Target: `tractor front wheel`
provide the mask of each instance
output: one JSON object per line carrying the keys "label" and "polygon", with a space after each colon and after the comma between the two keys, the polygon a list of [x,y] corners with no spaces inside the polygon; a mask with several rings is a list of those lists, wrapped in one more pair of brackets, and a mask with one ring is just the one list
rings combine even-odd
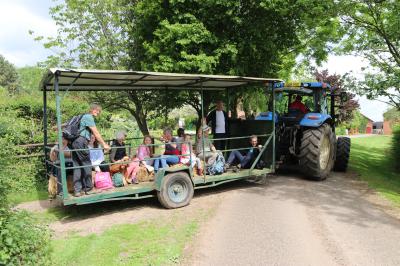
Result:
{"label": "tractor front wheel", "polygon": [[318,128],[314,128],[305,130],[302,135],[299,159],[300,163],[300,167],[304,174],[315,180],[320,181],[326,179],[330,172],[334,164],[335,146],[336,139],[331,127],[327,124],[324,124]]}
{"label": "tractor front wheel", "polygon": [[351,139],[347,137],[340,137],[337,139],[336,158],[334,168],[335,171],[345,172],[347,169],[348,164],[349,160],[351,143]]}

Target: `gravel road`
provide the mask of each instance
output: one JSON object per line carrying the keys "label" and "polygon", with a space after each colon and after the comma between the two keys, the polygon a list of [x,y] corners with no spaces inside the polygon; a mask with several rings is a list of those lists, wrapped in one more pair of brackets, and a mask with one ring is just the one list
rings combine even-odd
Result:
{"label": "gravel road", "polygon": [[190,248],[191,252],[184,264],[201,265],[390,265],[400,265],[400,221],[397,209],[392,207],[373,192],[362,182],[342,174],[334,174],[325,182],[313,182],[291,175],[272,177],[266,186],[247,186],[225,192],[225,196],[216,211],[215,215],[201,230],[197,239]]}

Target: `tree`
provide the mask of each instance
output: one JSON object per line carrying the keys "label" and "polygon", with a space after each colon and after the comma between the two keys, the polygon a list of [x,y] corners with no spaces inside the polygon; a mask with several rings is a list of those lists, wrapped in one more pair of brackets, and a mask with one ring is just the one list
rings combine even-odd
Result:
{"label": "tree", "polygon": [[8,61],[1,55],[0,56],[0,87],[3,87],[7,89],[9,93],[14,94],[17,92],[19,86],[18,81],[18,74],[13,64],[12,64]]}
{"label": "tree", "polygon": [[[124,0],[70,0],[51,9],[53,18],[59,26],[59,33],[56,38],[47,40],[45,47],[61,49],[58,57],[54,56],[49,59],[48,63],[60,62],[67,66],[79,65],[90,68],[125,69],[194,73],[244,75],[248,76],[275,77],[293,67],[296,58],[300,53],[319,62],[325,59],[330,49],[329,43],[335,41],[339,35],[337,29],[338,23],[334,0],[322,1],[311,0],[297,1],[280,0],[272,2],[265,0],[230,1],[200,0],[166,0],[162,2],[149,0],[132,1]],[[147,94],[140,92],[120,93],[117,97],[99,94],[100,100],[117,108],[125,108],[129,105],[109,101],[115,99],[130,99],[129,110],[137,120],[142,132],[146,134],[146,118],[161,109],[152,107],[162,105],[162,92],[156,97],[147,98]],[[190,104],[200,113],[199,105],[200,94],[196,92],[174,94],[174,105]],[[213,97],[206,93],[204,111],[207,112]]]}
{"label": "tree", "polygon": [[365,75],[365,80],[355,83],[357,91],[371,99],[381,96],[386,96],[388,104],[400,110],[400,44],[399,40],[400,32],[400,22],[399,18],[400,10],[400,1],[384,0],[379,1],[373,0],[345,0],[340,2],[343,24],[347,32],[341,48],[343,52],[351,52],[361,56],[369,61],[370,67]]}
{"label": "tree", "polygon": [[338,96],[336,99],[335,106],[341,106],[336,108],[335,113],[337,114],[336,121],[337,123],[341,123],[348,122],[352,120],[354,115],[354,111],[358,110],[359,106],[358,102],[355,98],[355,94],[349,92],[344,86],[346,82],[346,77],[342,77],[341,75],[336,74],[330,75],[328,70],[315,71],[314,75],[316,80],[320,82],[325,82],[331,85],[334,93],[339,95],[343,92],[347,92],[347,100],[343,103]]}
{"label": "tree", "polygon": [[400,123],[400,110],[399,110],[395,108],[390,108],[383,114],[384,120],[393,122],[394,123]]}
{"label": "tree", "polygon": [[[328,41],[335,41],[340,34],[336,30],[338,24],[333,1],[304,1],[292,3],[292,1],[279,1],[272,3],[265,1],[233,1],[195,0],[189,1],[165,0],[163,5],[157,2],[149,0],[142,0],[132,9],[133,13],[131,19],[135,18],[135,27],[131,28],[129,41],[131,64],[130,68],[157,71],[215,74],[227,74],[245,76],[275,77],[293,67],[295,58],[300,54],[314,58],[319,62],[325,59],[329,50]],[[231,93],[232,111],[240,102],[249,112],[252,104],[260,105],[266,102],[265,97],[261,97],[261,102],[258,93]],[[192,105],[200,115],[198,95],[185,102]],[[211,104],[206,98],[205,105],[205,113]],[[327,10],[325,14],[321,17],[321,10]]]}

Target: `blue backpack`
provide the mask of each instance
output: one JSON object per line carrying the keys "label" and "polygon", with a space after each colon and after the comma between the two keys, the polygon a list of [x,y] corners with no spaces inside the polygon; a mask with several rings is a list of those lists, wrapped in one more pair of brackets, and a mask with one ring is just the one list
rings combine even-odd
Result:
{"label": "blue backpack", "polygon": [[225,160],[223,156],[222,155],[218,153],[215,159],[212,163],[207,166],[207,170],[208,174],[213,175],[218,175],[224,173]]}

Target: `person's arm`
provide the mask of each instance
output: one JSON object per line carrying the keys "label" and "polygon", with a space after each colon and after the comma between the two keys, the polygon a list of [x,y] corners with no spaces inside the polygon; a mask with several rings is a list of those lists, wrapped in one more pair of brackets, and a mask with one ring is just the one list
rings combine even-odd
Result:
{"label": "person's arm", "polygon": [[71,151],[67,150],[65,150],[64,153],[64,157],[67,158],[71,158],[72,156]]}
{"label": "person's arm", "polygon": [[50,152],[49,156],[51,161],[54,162],[56,161],[58,156],[58,152],[56,151],[57,147],[58,146],[53,146],[50,151]]}
{"label": "person's arm", "polygon": [[206,117],[206,124],[208,125],[210,122],[211,121],[213,120],[213,116],[215,113],[215,111],[211,111]]}
{"label": "person's arm", "polygon": [[111,149],[110,156],[110,160],[113,164],[114,163],[117,161],[115,160],[116,150],[118,148],[114,147]]}
{"label": "person's arm", "polygon": [[92,133],[95,137],[98,142],[102,145],[105,150],[105,151],[109,151],[110,150],[110,146],[105,142],[97,129],[97,127],[95,126],[91,126],[93,127],[89,127]]}

